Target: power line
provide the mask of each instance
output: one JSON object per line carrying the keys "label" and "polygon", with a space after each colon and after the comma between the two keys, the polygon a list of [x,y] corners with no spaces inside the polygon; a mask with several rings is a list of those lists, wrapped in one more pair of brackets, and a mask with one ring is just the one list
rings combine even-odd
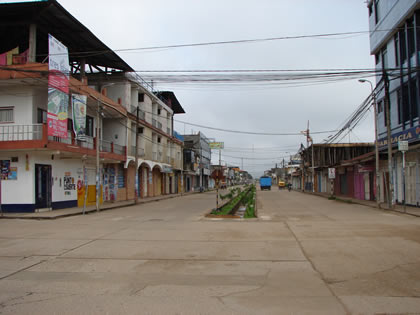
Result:
{"label": "power line", "polygon": [[[187,122],[173,119],[175,120],[174,121],[188,125],[199,127],[207,129],[225,132],[241,134],[261,135],[272,136],[298,136],[296,135],[302,136],[301,132],[285,133],[277,133],[259,132],[243,131],[226,129],[213,127],[197,124]],[[312,134],[318,134],[331,133],[336,131],[338,130],[322,131],[312,132]]]}

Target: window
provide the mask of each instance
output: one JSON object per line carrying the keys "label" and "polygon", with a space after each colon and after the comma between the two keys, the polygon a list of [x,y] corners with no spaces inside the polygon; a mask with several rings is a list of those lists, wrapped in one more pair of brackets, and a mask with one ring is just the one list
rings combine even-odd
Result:
{"label": "window", "polygon": [[138,134],[143,134],[144,130],[144,128],[142,127],[138,127]]}
{"label": "window", "polygon": [[39,108],[37,110],[37,123],[42,124],[47,123],[47,111]]}
{"label": "window", "polygon": [[407,34],[408,46],[408,50],[409,56],[412,56],[414,54],[415,50],[415,36],[413,19],[412,17],[407,23]]}
{"label": "window", "polygon": [[416,78],[412,78],[410,81],[410,99],[411,119],[414,119],[418,117],[418,105],[417,90],[418,92],[417,85],[417,80]]}
{"label": "window", "polygon": [[14,122],[14,116],[13,107],[9,107],[7,108],[0,108],[0,123],[10,123]]}
{"label": "window", "polygon": [[403,118],[403,122],[405,122],[409,120],[410,119],[409,102],[409,94],[408,83],[405,83],[402,88],[402,100]]}
{"label": "window", "polygon": [[395,65],[398,66],[400,65],[400,55],[399,38],[399,33],[395,34],[394,39],[395,58]]}
{"label": "window", "polygon": [[378,114],[382,112],[383,112],[383,101],[381,101],[383,100],[379,101],[377,106],[378,106],[377,110]]}
{"label": "window", "polygon": [[398,115],[398,123],[401,124],[402,124],[403,120],[403,110],[402,105],[403,107],[402,94],[401,89],[398,89],[397,92],[397,97]]}
{"label": "window", "polygon": [[374,3],[375,17],[375,21],[376,25],[380,20],[381,18],[380,5],[379,0],[375,0]]}
{"label": "window", "polygon": [[157,114],[160,115],[161,115],[161,111],[160,107],[157,111]]}
{"label": "window", "polygon": [[157,140],[158,143],[161,143],[161,137],[158,137]]}
{"label": "window", "polygon": [[87,116],[86,117],[86,135],[92,137],[94,136],[93,129],[94,131],[94,121],[93,117]]}
{"label": "window", "polygon": [[139,93],[138,96],[138,102],[144,102],[144,93]]}
{"label": "window", "polygon": [[382,69],[387,69],[388,67],[388,61],[387,52],[387,48],[386,46],[382,49],[381,53],[382,61]]}
{"label": "window", "polygon": [[399,32],[400,44],[400,52],[402,64],[407,60],[407,56],[406,41],[405,35],[406,35],[405,29],[404,29]]}
{"label": "window", "polygon": [[381,59],[380,56],[381,56],[379,52],[376,54],[375,55],[375,64],[378,65],[379,64]]}

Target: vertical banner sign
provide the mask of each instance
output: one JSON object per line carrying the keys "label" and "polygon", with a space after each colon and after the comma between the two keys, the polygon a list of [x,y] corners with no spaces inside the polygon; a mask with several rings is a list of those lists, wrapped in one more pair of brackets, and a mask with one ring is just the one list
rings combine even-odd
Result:
{"label": "vertical banner sign", "polygon": [[72,94],[71,98],[72,104],[73,127],[75,134],[77,140],[86,141],[86,110],[87,96],[84,95]]}
{"label": "vertical banner sign", "polygon": [[48,92],[48,116],[47,114],[48,132],[48,136],[56,136],[62,138],[67,138],[67,125],[69,96],[69,75],[70,69],[68,52],[67,48],[50,34],[49,35],[49,77],[48,81],[49,85]]}

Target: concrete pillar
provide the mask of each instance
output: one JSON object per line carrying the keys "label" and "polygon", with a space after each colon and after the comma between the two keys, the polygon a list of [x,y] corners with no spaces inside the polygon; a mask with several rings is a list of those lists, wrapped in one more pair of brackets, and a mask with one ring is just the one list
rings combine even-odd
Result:
{"label": "concrete pillar", "polygon": [[37,43],[37,39],[36,41],[37,35],[36,37],[37,32],[37,28],[36,24],[30,24],[29,29],[29,44],[28,59],[28,63],[32,63],[36,62],[36,54],[37,48],[36,50]]}

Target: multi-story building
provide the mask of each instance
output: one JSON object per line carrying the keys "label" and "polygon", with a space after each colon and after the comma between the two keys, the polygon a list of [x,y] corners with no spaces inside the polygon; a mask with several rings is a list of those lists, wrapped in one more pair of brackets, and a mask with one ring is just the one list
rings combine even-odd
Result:
{"label": "multi-story building", "polygon": [[[419,87],[420,81],[420,74],[418,70],[420,63],[420,0],[369,0],[368,5],[370,32],[370,46],[371,54],[375,56],[376,66],[378,72],[376,92],[377,96],[378,128],[380,151],[386,153],[387,144],[386,103],[390,104],[390,126],[393,151],[392,166],[393,171],[390,177],[386,161],[381,159],[380,171],[381,197],[382,201],[388,200],[388,179],[392,181],[394,192],[392,199],[397,202],[402,202],[404,198],[403,185],[402,153],[397,150],[398,140],[405,140],[409,142],[409,149],[406,155],[406,203],[413,205],[420,205],[420,181],[419,176],[420,166],[420,127],[419,123],[420,103]],[[389,81],[389,97],[384,89]]]}
{"label": "multi-story building", "polygon": [[[185,112],[172,92],[155,93],[141,78],[134,74],[134,70],[54,0],[33,2],[0,4],[0,106],[0,160],[1,172],[0,201],[3,211],[25,211],[30,212],[41,209],[54,209],[92,204],[100,205],[101,201],[128,200],[142,197],[179,192],[181,188],[182,154],[182,142],[173,136],[173,114]],[[61,64],[68,64],[68,69],[58,75],[53,64],[59,56]],[[53,130],[51,107],[57,108],[57,120],[61,120],[57,130]],[[84,106],[78,108],[71,100],[80,96],[86,98]],[[69,53],[51,53],[51,48],[64,46]],[[77,113],[85,124],[78,129],[74,118]],[[99,54],[84,54],[90,51],[103,52]],[[50,78],[64,80],[55,82]]]}
{"label": "multi-story building", "polygon": [[196,134],[190,135],[184,135],[184,147],[185,163],[184,168],[186,172],[186,188],[190,187],[195,191],[202,191],[209,188],[209,177],[211,173],[210,169],[211,161],[211,151],[208,139],[200,131]]}

